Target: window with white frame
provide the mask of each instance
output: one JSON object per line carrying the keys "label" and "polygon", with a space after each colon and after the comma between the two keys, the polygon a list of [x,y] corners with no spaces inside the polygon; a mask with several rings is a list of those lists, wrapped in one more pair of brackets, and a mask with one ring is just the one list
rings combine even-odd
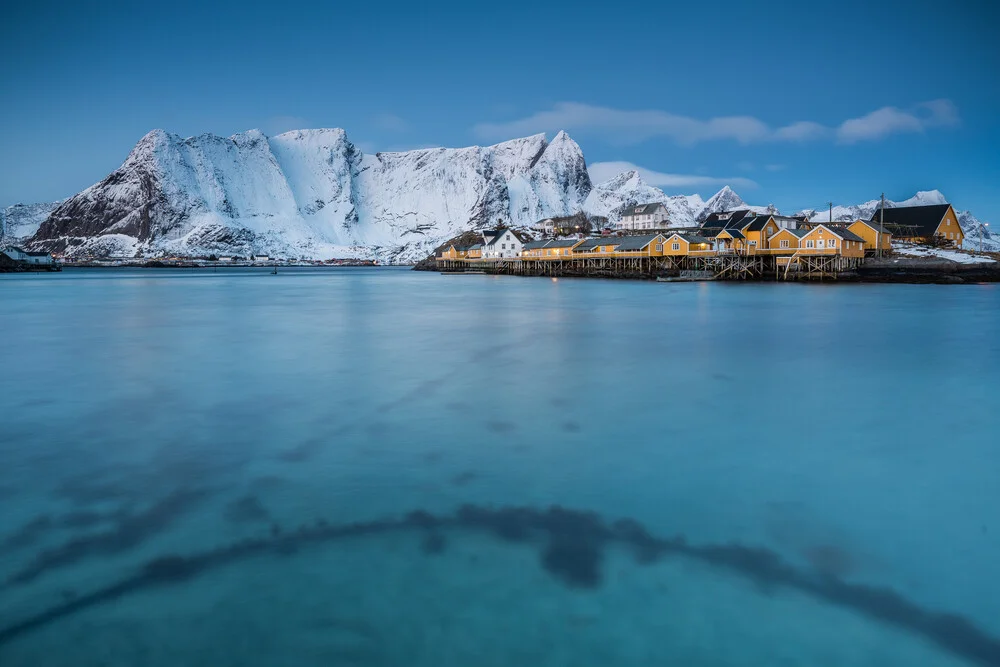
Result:
{"label": "window with white frame", "polygon": [[836,247],[836,243],[835,239],[829,239],[828,242],[828,247],[830,248],[834,248]]}
{"label": "window with white frame", "polygon": [[672,243],[672,250],[676,251],[680,250],[680,246],[679,242],[674,242],[676,243]]}
{"label": "window with white frame", "polygon": [[819,239],[816,243],[816,247],[822,250],[825,246],[825,240],[823,239]]}
{"label": "window with white frame", "polygon": [[785,249],[789,248],[789,240],[785,239],[786,240],[780,240],[779,244],[780,248]]}
{"label": "window with white frame", "polygon": [[814,241],[812,240],[807,240],[806,245],[807,248],[814,248]]}

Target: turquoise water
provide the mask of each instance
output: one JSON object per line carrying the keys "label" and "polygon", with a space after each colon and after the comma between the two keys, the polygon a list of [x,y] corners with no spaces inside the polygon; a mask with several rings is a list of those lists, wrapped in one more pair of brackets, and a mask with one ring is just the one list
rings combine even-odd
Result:
{"label": "turquoise water", "polygon": [[[1000,409],[1000,289],[994,286],[680,284],[441,275],[392,269],[182,271],[150,269],[0,276],[0,414],[0,665],[22,665],[961,665],[992,664],[964,640],[942,641],[941,623],[907,623],[873,612],[873,605],[832,599],[805,581],[889,590],[928,614],[948,612],[1000,643]],[[760,579],[747,569],[676,552],[638,560],[626,540],[601,541],[596,580],[572,574],[588,544],[551,555],[543,532],[525,540],[447,518],[466,502],[486,509],[514,504],[542,514],[551,505],[598,513],[600,522],[631,518],[662,540],[682,535],[686,545],[739,545],[764,549],[783,558],[800,584]],[[431,532],[405,522],[346,534],[329,527],[403,517],[418,509],[442,519]],[[148,563],[188,563],[206,554],[195,572],[155,569]]]}

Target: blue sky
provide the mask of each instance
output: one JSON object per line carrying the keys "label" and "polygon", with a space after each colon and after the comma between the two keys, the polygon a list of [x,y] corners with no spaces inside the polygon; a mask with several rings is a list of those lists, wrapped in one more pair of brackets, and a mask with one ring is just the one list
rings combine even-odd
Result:
{"label": "blue sky", "polygon": [[209,132],[226,135],[258,126],[268,134],[305,127],[343,127],[363,151],[480,144],[565,128],[582,147],[596,176],[633,164],[667,192],[710,195],[728,182],[752,204],[774,203],[785,211],[878,198],[904,199],[918,190],[939,189],[960,209],[972,209],[982,220],[1000,220],[1000,49],[994,35],[1000,11],[989,1],[827,2],[633,2],[626,5],[566,3],[354,3],[286,1],[269,7],[245,3],[7,3],[1,11],[6,29],[0,42],[0,205],[64,198],[96,182],[120,164],[138,138],[154,127],[187,136]]}

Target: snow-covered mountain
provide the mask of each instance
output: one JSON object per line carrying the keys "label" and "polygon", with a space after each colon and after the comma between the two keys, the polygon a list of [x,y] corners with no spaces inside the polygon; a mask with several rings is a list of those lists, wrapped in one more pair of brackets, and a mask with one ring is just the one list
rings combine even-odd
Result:
{"label": "snow-covered mountain", "polygon": [[56,206],[29,242],[32,248],[66,252],[71,255],[206,254],[214,252],[265,253],[276,256],[319,258],[361,256],[393,261],[420,258],[443,240],[463,230],[497,224],[528,225],[540,219],[579,212],[592,188],[581,149],[562,131],[549,143],[543,134],[482,148],[434,149],[364,155],[340,129],[293,131],[270,138],[255,130],[224,138],[209,134],[187,139],[158,130],[150,132],[136,145],[122,166],[102,181]]}
{"label": "snow-covered mountain", "polygon": [[19,245],[35,235],[41,224],[61,202],[49,202],[51,203],[27,204],[18,204],[0,209],[0,245]]}
{"label": "snow-covered mountain", "polygon": [[[750,206],[727,185],[706,201],[699,195],[670,195],[644,182],[635,170],[593,186],[581,148],[563,131],[550,142],[541,134],[486,147],[440,148],[367,155],[354,146],[342,129],[296,130],[269,138],[256,129],[226,138],[208,134],[187,139],[156,129],[141,139],[118,169],[95,185],[60,203],[12,206],[0,212],[6,239],[35,249],[90,256],[194,255],[263,253],[286,258],[366,257],[389,261],[410,261],[422,258],[443,241],[467,230],[502,224],[527,227],[544,218],[570,216],[581,212],[617,223],[626,207],[660,201],[668,208],[671,227],[694,227],[712,212],[748,208],[761,213],[778,213],[774,207]],[[982,230],[985,248],[1000,248],[1000,241],[968,211],[957,212],[970,246],[977,245]],[[869,217],[879,207],[878,199],[857,205],[833,208],[834,221]],[[944,203],[943,194],[931,190],[890,206]],[[802,212],[816,220],[827,220],[829,213],[821,209]]]}

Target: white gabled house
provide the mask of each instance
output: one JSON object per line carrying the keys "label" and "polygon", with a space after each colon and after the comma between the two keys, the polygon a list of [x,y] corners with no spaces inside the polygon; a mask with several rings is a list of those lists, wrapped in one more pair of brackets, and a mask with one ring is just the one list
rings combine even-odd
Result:
{"label": "white gabled house", "polygon": [[620,230],[648,230],[663,229],[669,227],[669,217],[666,207],[661,203],[651,203],[632,206],[625,209],[617,226]]}
{"label": "white gabled house", "polygon": [[519,256],[523,247],[523,243],[514,232],[509,229],[499,229],[499,230],[484,232],[484,240],[482,252],[483,258],[490,259],[510,258]]}
{"label": "white gabled house", "polygon": [[24,264],[49,266],[55,264],[55,260],[49,252],[30,252],[14,246],[10,246],[0,251],[14,262]]}

